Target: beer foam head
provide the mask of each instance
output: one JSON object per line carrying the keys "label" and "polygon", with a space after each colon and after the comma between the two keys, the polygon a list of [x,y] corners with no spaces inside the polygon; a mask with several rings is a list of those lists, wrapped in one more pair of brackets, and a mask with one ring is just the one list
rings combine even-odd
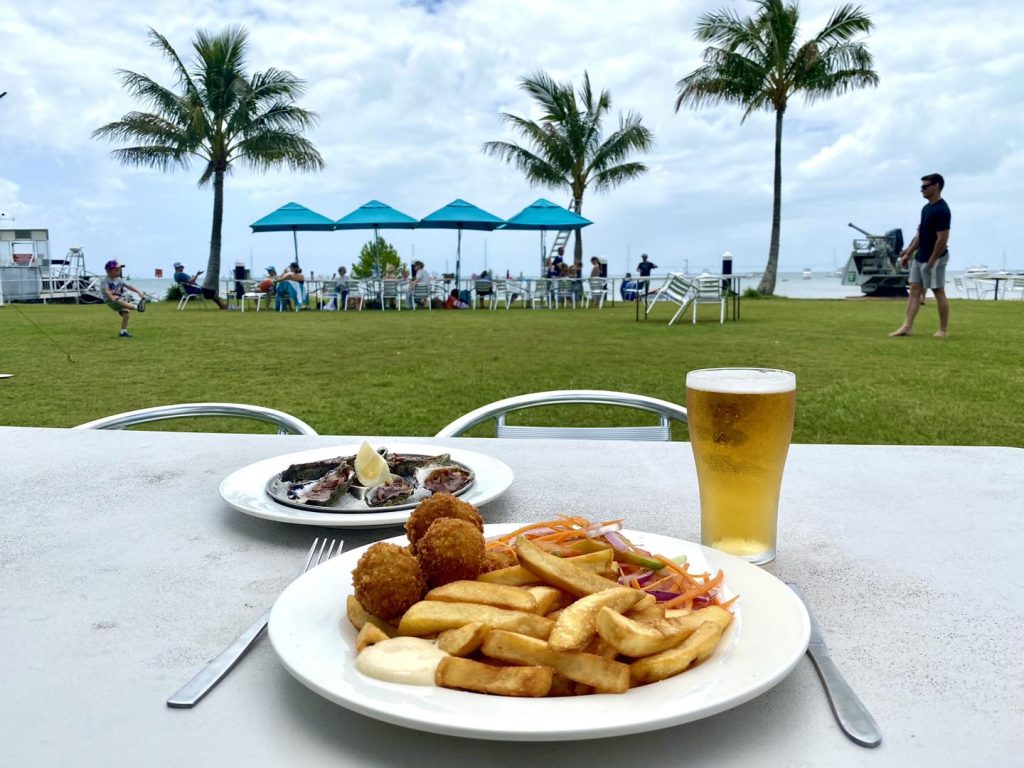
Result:
{"label": "beer foam head", "polygon": [[686,378],[686,388],[698,390],[731,394],[769,394],[793,391],[796,387],[796,375],[787,371],[772,369],[742,368],[721,368],[689,371]]}

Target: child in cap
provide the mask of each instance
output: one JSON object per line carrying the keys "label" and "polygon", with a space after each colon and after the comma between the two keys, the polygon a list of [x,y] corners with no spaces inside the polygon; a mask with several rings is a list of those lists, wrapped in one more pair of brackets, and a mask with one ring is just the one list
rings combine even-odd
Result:
{"label": "child in cap", "polygon": [[[110,260],[105,265],[106,276],[103,282],[103,293],[106,305],[121,315],[121,328],[118,336],[129,339],[132,335],[127,329],[130,314],[130,310],[144,311],[146,303],[144,295],[136,288],[124,282],[122,278],[123,265],[115,260]],[[140,296],[138,301],[135,305],[124,297],[126,289]]]}

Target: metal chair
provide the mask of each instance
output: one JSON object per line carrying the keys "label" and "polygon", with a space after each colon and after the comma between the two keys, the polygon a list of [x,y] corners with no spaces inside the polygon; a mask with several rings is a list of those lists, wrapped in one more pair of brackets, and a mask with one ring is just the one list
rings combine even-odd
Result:
{"label": "metal chair", "polygon": [[492,310],[496,308],[496,295],[494,291],[494,284],[492,280],[488,279],[479,279],[474,282],[473,299],[472,308],[476,309],[479,304],[484,303]]}
{"label": "metal chair", "polygon": [[119,430],[133,425],[171,419],[201,417],[236,417],[267,422],[276,425],[278,434],[310,435],[314,437],[318,434],[312,427],[303,421],[282,411],[265,407],[232,403],[192,403],[159,406],[131,411],[101,418],[77,426],[73,429],[90,429]]}
{"label": "metal chair", "polygon": [[562,307],[571,302],[573,310],[576,308],[576,292],[575,288],[577,281],[571,278],[558,278],[554,284],[554,299],[555,305],[557,308],[561,302]]}
{"label": "metal chair", "polygon": [[584,307],[589,308],[591,301],[595,302],[600,310],[603,307],[608,291],[607,279],[598,277],[587,279],[583,284],[584,291],[583,296]]}
{"label": "metal chair", "polygon": [[[687,424],[687,413],[685,408],[670,402],[638,394],[601,390],[556,390],[520,395],[500,400],[478,408],[458,418],[440,430],[434,437],[457,437],[476,425],[496,419],[496,438],[537,439],[585,439],[669,441],[671,437],[670,420],[674,419]],[[657,414],[659,418],[659,425],[615,427],[565,427],[517,426],[505,424],[506,413],[535,407],[564,404],[594,404],[633,408]]]}
{"label": "metal chair", "polygon": [[646,314],[650,314],[660,300],[670,301],[678,305],[678,309],[668,323],[669,327],[677,320],[693,300],[696,294],[696,289],[693,283],[687,279],[680,273],[670,273],[666,278],[664,283],[655,295],[646,310]]}
{"label": "metal chair", "polygon": [[528,303],[531,308],[536,308],[537,302],[542,302],[546,308],[551,308],[551,280],[548,278],[539,278],[533,281],[532,285],[528,283],[524,287],[524,291],[522,297],[524,308]]}
{"label": "metal chair", "polygon": [[241,311],[245,311],[247,301],[251,301],[255,302],[255,309],[258,313],[260,309],[262,301],[266,294],[258,290],[256,281],[241,281],[243,291],[239,300]]}
{"label": "metal chair", "polygon": [[695,292],[692,299],[693,311],[693,324],[697,323],[697,312],[700,304],[720,304],[720,323],[724,323],[725,319],[726,299],[726,294],[723,289],[722,280],[717,277],[702,277],[697,278],[695,285]]}
{"label": "metal chair", "polygon": [[183,311],[192,299],[196,299],[203,308],[207,308],[207,301],[204,296],[200,287],[187,283],[179,283],[182,294],[177,306],[178,311]]}
{"label": "metal chair", "polygon": [[411,287],[411,291],[412,309],[415,310],[421,301],[428,310],[432,310],[433,300],[435,293],[434,287],[430,280],[414,282]]}

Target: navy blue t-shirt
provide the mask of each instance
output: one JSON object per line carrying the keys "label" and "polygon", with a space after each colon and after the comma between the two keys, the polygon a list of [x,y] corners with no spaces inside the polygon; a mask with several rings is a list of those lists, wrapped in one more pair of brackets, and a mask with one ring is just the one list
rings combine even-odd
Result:
{"label": "navy blue t-shirt", "polygon": [[918,250],[916,261],[924,263],[930,259],[934,250],[938,232],[945,231],[950,229],[951,212],[945,200],[941,199],[933,203],[929,203],[924,206],[921,213],[921,219],[918,234]]}

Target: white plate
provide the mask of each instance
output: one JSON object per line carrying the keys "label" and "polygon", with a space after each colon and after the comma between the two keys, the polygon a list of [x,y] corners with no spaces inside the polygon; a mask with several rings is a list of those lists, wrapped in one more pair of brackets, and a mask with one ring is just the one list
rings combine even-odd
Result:
{"label": "white plate", "polygon": [[[622,693],[546,699],[516,699],[427,687],[393,684],[365,677],[354,668],[355,631],[346,618],[345,599],[352,590],[350,574],[366,547],[352,550],[312,570],[291,584],[274,604],[269,626],[271,643],[287,670],[311,690],[349,709],[377,719],[418,730],[473,738],[518,741],[556,741],[600,738],[651,731],[704,718],[744,703],[771,688],[786,676],[806,652],[810,629],[807,610],[789,589],[774,576],[742,560],[696,544],[654,534],[623,531],[631,540],[650,551],[672,557],[687,554],[693,569],[725,570],[725,594],[741,595],[734,607],[737,616],[714,653],[703,664],[678,676]],[[515,530],[513,525],[488,525],[485,532],[489,535]],[[405,545],[404,536],[391,540]]]}
{"label": "white plate", "polygon": [[[359,443],[308,450],[276,457],[251,464],[227,476],[220,485],[220,495],[232,507],[248,515],[280,522],[338,528],[372,528],[404,524],[412,509],[385,509],[369,512],[322,512],[293,508],[274,501],[266,492],[266,484],[269,479],[292,464],[322,460],[341,455],[355,454],[359,448]],[[486,455],[462,449],[415,443],[386,443],[388,450],[400,453],[449,453],[451,459],[468,467],[474,472],[474,483],[460,498],[478,507],[490,502],[506,491],[514,479],[513,471],[505,463]]]}

